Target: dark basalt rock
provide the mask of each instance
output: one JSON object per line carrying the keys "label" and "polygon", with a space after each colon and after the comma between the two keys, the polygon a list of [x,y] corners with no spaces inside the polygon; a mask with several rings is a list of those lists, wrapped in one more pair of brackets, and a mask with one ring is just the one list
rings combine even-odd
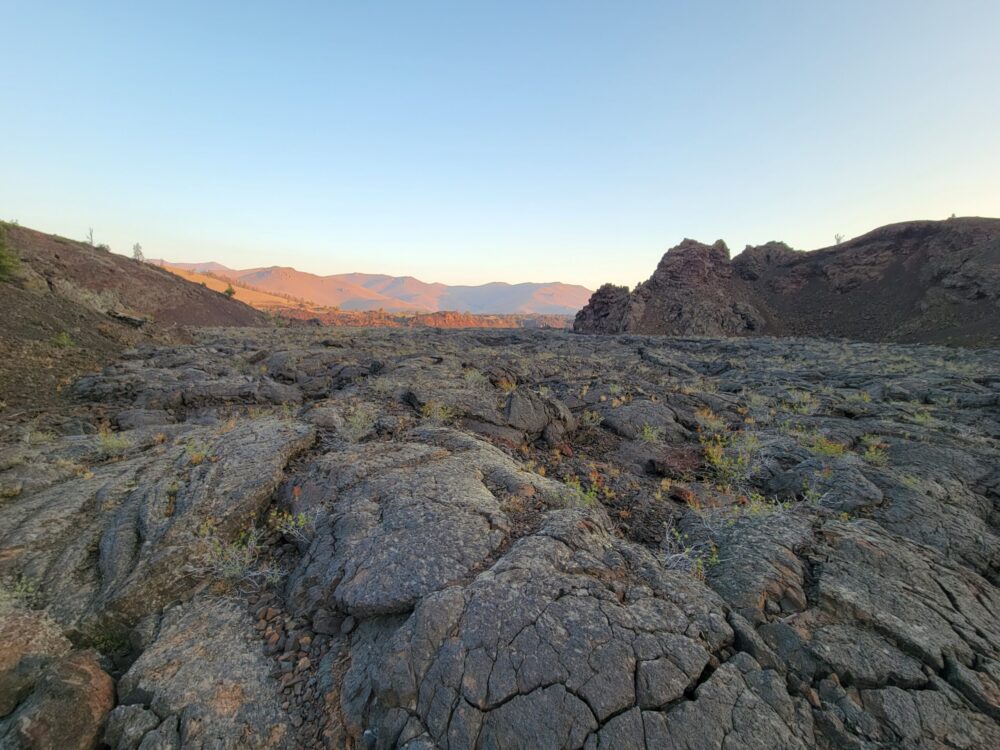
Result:
{"label": "dark basalt rock", "polygon": [[[120,363],[77,382],[71,413],[38,413],[29,424],[0,419],[0,747],[139,748],[540,748],[822,748],[1000,748],[1000,351],[791,338],[602,337],[546,332],[299,329],[197,330],[193,345],[136,349]],[[688,244],[671,263],[692,286],[767,280],[797,264],[780,246],[730,265],[723,247]]]}
{"label": "dark basalt rock", "polygon": [[889,225],[834,247],[800,253],[777,241],[746,249],[730,262],[723,242],[708,246],[688,239],[665,254],[652,277],[632,291],[608,285],[601,287],[577,315],[573,329],[580,333],[679,335],[794,335],[843,337],[861,340],[922,342],[985,346],[1000,344],[1000,219],[962,218],[939,222],[921,221]]}

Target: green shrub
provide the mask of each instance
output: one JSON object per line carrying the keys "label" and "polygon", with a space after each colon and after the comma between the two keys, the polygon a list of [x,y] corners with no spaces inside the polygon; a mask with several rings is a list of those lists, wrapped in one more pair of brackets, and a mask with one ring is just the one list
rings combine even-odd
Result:
{"label": "green shrub", "polygon": [[210,520],[199,531],[199,548],[192,557],[190,571],[197,576],[230,584],[240,590],[256,590],[266,585],[278,582],[282,574],[280,570],[267,562],[267,549],[261,530],[253,526],[239,533],[235,539],[227,539],[222,536]]}
{"label": "green shrub", "polygon": [[0,615],[15,609],[33,609],[39,604],[39,593],[34,581],[21,575],[0,579]]}
{"label": "green shrub", "polygon": [[51,340],[52,345],[58,348],[70,348],[75,346],[75,342],[67,332],[63,331],[54,335]]}
{"label": "green shrub", "polygon": [[120,434],[113,433],[107,426],[102,426],[98,433],[98,440],[101,451],[105,457],[116,457],[125,453],[130,446],[130,442],[128,438]]}
{"label": "green shrub", "polygon": [[868,463],[874,466],[884,466],[888,464],[889,460],[886,450],[889,446],[877,436],[869,434],[862,437],[862,441],[865,447],[862,457]]}
{"label": "green shrub", "polygon": [[423,418],[437,424],[446,424],[455,417],[455,411],[448,405],[431,400],[423,404],[420,411]]}
{"label": "green shrub", "polygon": [[648,443],[658,443],[662,441],[664,432],[662,428],[646,423],[642,425],[639,436],[642,441]]}
{"label": "green shrub", "polygon": [[846,447],[842,444],[833,441],[826,437],[821,435],[816,435],[811,441],[808,446],[811,451],[815,454],[825,456],[834,457],[843,455],[846,451]]}
{"label": "green shrub", "polygon": [[466,384],[470,387],[477,390],[489,390],[491,387],[491,383],[488,377],[478,370],[472,369],[467,369],[463,371],[462,376]]}
{"label": "green shrub", "polygon": [[343,426],[340,431],[350,442],[358,442],[371,433],[374,428],[376,415],[375,411],[372,407],[365,404],[359,404],[353,406],[345,412]]}
{"label": "green shrub", "polygon": [[7,281],[12,277],[18,266],[18,261],[11,250],[8,247],[6,243],[6,235],[4,229],[0,226],[0,281]]}

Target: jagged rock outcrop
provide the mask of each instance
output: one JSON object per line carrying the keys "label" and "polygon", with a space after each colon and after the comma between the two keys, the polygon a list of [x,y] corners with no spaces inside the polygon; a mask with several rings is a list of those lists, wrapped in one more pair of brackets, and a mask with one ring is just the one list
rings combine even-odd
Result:
{"label": "jagged rock outcrop", "polygon": [[631,332],[664,335],[738,335],[758,330],[764,322],[760,314],[745,298],[745,292],[734,279],[728,248],[721,240],[710,246],[687,239],[663,256],[653,275],[630,294],[623,287],[603,286],[592,298],[590,303],[577,316],[575,330],[582,332],[603,333]]}
{"label": "jagged rock outcrop", "polygon": [[962,218],[938,222],[916,221],[886,226],[836,246],[811,252],[796,252],[780,241],[749,248],[730,262],[721,241],[710,247],[687,239],[664,256],[652,277],[629,294],[621,287],[603,286],[578,314],[573,329],[585,333],[626,333],[668,335],[794,335],[845,337],[859,340],[924,342],[969,345],[998,345],[1000,334],[1000,219]]}
{"label": "jagged rock outcrop", "polygon": [[604,284],[596,290],[589,300],[588,304],[577,313],[574,326],[576,330],[591,333],[603,333],[607,334],[624,332],[629,308],[629,291],[627,287],[608,284]]}

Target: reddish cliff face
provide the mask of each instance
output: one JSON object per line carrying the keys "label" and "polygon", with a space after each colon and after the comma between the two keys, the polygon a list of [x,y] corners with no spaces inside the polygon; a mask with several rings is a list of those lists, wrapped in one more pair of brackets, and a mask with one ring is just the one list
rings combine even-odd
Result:
{"label": "reddish cliff face", "polygon": [[967,218],[937,222],[921,221],[886,226],[838,246],[810,252],[798,252],[779,242],[748,248],[731,262],[723,242],[708,246],[688,239],[666,253],[650,279],[629,293],[622,287],[603,286],[577,316],[574,327],[577,332],[676,335],[794,335],[844,337],[862,340],[943,343],[963,345],[1000,345],[1000,219]]}

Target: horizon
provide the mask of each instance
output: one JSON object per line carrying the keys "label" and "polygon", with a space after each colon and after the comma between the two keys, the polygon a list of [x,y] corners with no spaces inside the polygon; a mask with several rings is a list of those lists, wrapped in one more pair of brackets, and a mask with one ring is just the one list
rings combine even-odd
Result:
{"label": "horizon", "polygon": [[234,268],[285,265],[320,276],[364,272],[469,286],[495,282],[635,286],[682,237],[725,242],[732,252],[777,239],[799,250],[823,248],[897,221],[1000,214],[999,98],[981,94],[1000,87],[1000,51],[993,41],[1000,5],[984,1],[914,4],[897,1],[823,7],[786,2],[671,8],[650,1],[612,8],[597,2],[526,4],[394,3],[378,7],[314,4],[290,12],[260,4],[174,5],[149,11],[118,3],[93,7],[77,2],[5,9],[9,59],[33,62],[0,72],[0,83],[12,110],[0,122],[6,178],[0,185],[0,218],[79,239],[93,226],[96,240],[125,255],[136,241],[150,258],[204,258]]}

